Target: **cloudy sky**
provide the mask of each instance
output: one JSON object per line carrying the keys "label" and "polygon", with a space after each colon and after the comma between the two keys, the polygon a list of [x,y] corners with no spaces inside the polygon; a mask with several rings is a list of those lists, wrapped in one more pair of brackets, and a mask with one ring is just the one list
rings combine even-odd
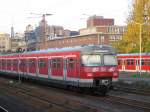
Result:
{"label": "cloudy sky", "polygon": [[[114,18],[115,20],[115,24],[120,25],[125,25],[126,18],[127,18],[130,6],[130,4],[132,0],[3,0],[1,1],[0,12],[0,32],[5,32],[10,33],[10,27],[13,25],[15,29],[15,32],[22,32],[25,30],[25,26],[29,24],[34,25],[32,26],[36,27],[41,19],[40,15],[36,15],[36,14],[40,14],[49,13],[54,15],[46,17],[46,21],[47,20],[49,25],[60,25],[64,27],[65,29],[78,30],[78,29],[86,27],[86,19],[91,15],[96,15],[103,16],[106,18]],[[37,13],[35,14],[29,14],[31,13]],[[87,15],[82,15],[85,14]]]}

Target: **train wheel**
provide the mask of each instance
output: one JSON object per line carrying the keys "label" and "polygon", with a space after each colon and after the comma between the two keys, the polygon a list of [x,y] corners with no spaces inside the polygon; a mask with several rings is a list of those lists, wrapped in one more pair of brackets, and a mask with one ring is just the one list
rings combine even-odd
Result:
{"label": "train wheel", "polygon": [[99,88],[99,91],[102,96],[106,96],[108,91],[108,87],[107,86],[103,86]]}

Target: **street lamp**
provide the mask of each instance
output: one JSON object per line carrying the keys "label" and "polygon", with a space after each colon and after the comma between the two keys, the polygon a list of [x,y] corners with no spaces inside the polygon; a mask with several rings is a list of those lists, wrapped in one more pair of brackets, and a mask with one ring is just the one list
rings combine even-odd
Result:
{"label": "street lamp", "polygon": [[150,23],[143,23],[133,22],[138,25],[139,25],[139,36],[140,48],[139,52],[140,56],[139,65],[140,76],[141,78],[141,59],[142,45],[142,26],[145,25],[150,25]]}
{"label": "street lamp", "polygon": [[135,22],[135,24],[139,25],[139,36],[140,48],[139,52],[140,56],[139,65],[140,76],[141,78],[141,51],[142,53],[141,49],[142,45],[141,46],[142,42],[141,43],[142,39],[142,26],[146,23],[141,23]]}

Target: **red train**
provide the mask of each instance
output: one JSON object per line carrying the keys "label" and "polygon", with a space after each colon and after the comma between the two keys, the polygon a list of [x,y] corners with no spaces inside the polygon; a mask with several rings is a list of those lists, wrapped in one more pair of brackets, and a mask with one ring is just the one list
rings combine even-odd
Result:
{"label": "red train", "polygon": [[15,54],[5,55],[1,55],[0,58],[0,70],[2,73],[6,73],[15,75],[19,75],[22,77],[27,77],[36,79],[40,80],[41,79],[46,81],[55,83],[67,86],[67,87],[72,86],[70,87],[84,88],[92,90],[97,90],[105,94],[109,89],[112,85],[112,83],[118,80],[118,75],[117,62],[116,53],[115,49],[110,46],[104,45],[100,45],[98,46],[94,45],[91,45],[87,46],[79,46],[67,48],[53,49],[46,50],[42,51],[27,52]]}
{"label": "red train", "polygon": [[[134,53],[136,54],[119,54],[117,55],[118,61],[118,67],[119,71],[130,72],[139,72],[140,70],[140,57],[139,53]],[[150,54],[146,53],[142,53],[141,56],[141,72],[150,72]]]}

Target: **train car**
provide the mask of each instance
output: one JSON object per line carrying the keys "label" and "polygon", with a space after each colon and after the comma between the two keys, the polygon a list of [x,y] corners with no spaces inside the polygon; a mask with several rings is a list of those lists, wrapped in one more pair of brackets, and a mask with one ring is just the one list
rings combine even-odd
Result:
{"label": "train car", "polygon": [[88,89],[92,91],[98,91],[104,94],[106,94],[109,90],[113,83],[117,81],[118,79],[118,72],[117,65],[116,50],[110,46],[106,45],[90,45],[88,46],[79,46],[67,48],[62,48],[50,49],[41,51],[27,52],[15,54],[5,55],[1,55],[0,58],[0,72],[5,73],[7,73],[24,77],[34,78],[38,80],[43,79],[47,82],[51,82],[67,86],[68,87],[74,87],[83,89],[84,88]]}
{"label": "train car", "polygon": [[[128,72],[139,72],[140,70],[140,57],[139,53],[134,53],[132,54],[119,54],[117,55],[118,61],[118,67],[119,71]],[[150,54],[148,53],[142,53],[141,56],[141,72],[150,72]]]}

